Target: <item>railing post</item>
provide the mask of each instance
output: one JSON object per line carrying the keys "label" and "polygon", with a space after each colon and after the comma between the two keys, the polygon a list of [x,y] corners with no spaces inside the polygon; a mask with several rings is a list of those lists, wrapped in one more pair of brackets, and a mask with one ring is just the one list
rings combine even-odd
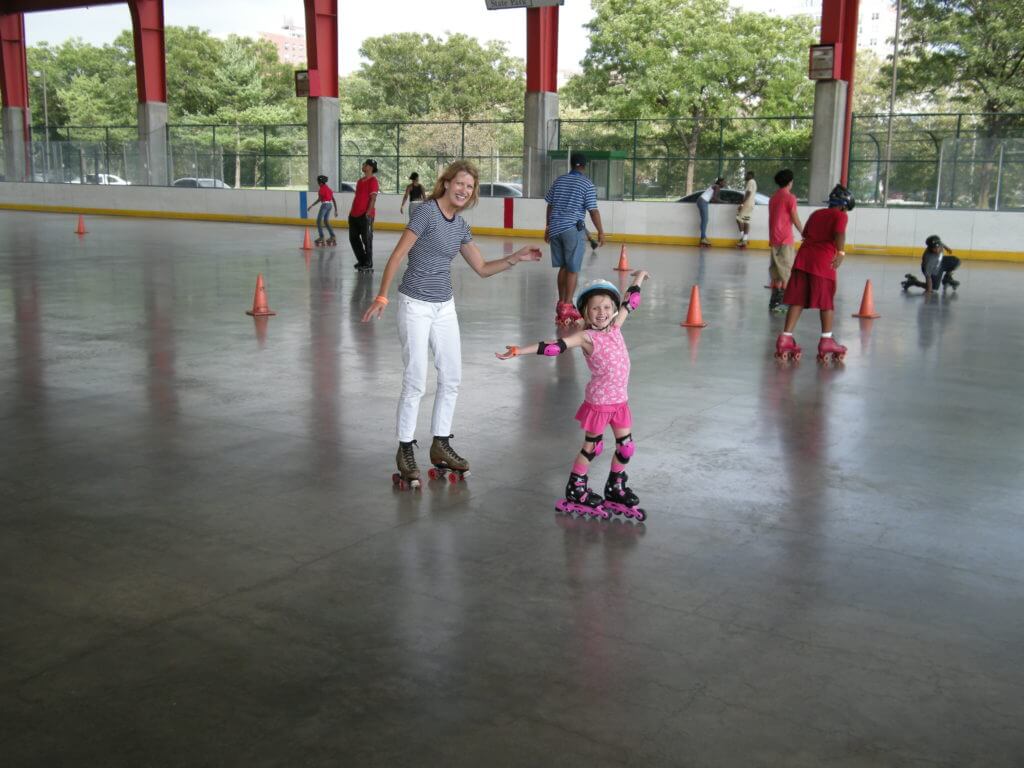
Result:
{"label": "railing post", "polygon": [[401,184],[400,177],[401,179],[401,124],[396,122],[396,194],[401,192],[400,186]]}
{"label": "railing post", "polygon": [[460,158],[465,158],[465,122],[463,121],[460,123],[461,127],[461,143]]}
{"label": "railing post", "polygon": [[268,135],[267,131],[268,127],[265,123],[263,126],[263,173],[264,189],[268,189]]}
{"label": "railing post", "polygon": [[719,118],[719,138],[718,157],[719,161],[718,166],[718,177],[722,177],[724,170],[724,126],[725,118]]}
{"label": "railing post", "polygon": [[963,113],[958,113],[957,118],[953,157],[953,164],[952,177],[950,189],[950,208],[955,208],[955,194],[958,169],[959,144],[962,125],[962,119]]}
{"label": "railing post", "polygon": [[633,143],[632,176],[632,200],[636,201],[636,192],[638,152],[638,119],[634,118]]}
{"label": "railing post", "polygon": [[110,164],[109,146],[110,140],[109,127],[105,127],[104,155],[105,161],[105,173],[109,175],[110,173]]}
{"label": "railing post", "polygon": [[1001,186],[1004,156],[1005,142],[1001,142],[1000,147],[997,175],[997,181],[994,206],[995,211],[999,211],[999,204],[1001,193]]}

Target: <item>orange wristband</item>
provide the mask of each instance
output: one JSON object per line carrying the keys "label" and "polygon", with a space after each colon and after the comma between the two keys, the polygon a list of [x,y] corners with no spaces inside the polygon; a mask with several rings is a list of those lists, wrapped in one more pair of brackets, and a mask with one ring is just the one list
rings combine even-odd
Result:
{"label": "orange wristband", "polygon": [[513,345],[507,348],[509,352],[510,352],[512,356],[519,356],[520,352],[519,347]]}
{"label": "orange wristband", "polygon": [[388,298],[382,295],[378,295],[373,302],[380,303],[386,307],[389,303]]}

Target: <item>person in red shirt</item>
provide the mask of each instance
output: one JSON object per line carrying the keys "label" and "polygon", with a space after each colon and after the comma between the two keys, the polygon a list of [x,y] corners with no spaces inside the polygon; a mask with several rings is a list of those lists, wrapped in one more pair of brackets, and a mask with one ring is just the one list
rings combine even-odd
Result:
{"label": "person in red shirt", "polygon": [[354,266],[361,271],[371,271],[373,267],[372,241],[373,237],[373,221],[375,217],[375,203],[379,190],[379,184],[375,175],[377,171],[377,163],[372,159],[367,159],[362,166],[363,177],[358,180],[349,215],[349,240],[357,260]]}
{"label": "person in red shirt", "polygon": [[794,177],[792,170],[784,169],[775,174],[774,179],[779,188],[769,201],[769,229],[770,263],[769,269],[772,291],[768,309],[775,311],[786,308],[782,301],[784,291],[789,279],[794,256],[794,246],[793,227],[800,233],[803,228],[798,214],[796,197],[791,193]]}
{"label": "person in red shirt", "polygon": [[847,212],[855,208],[854,196],[843,185],[836,185],[829,195],[828,208],[818,210],[811,214],[803,231],[803,241],[795,259],[791,276],[783,296],[783,302],[789,306],[783,333],[777,339],[775,358],[784,360],[800,358],[801,350],[794,340],[793,332],[804,307],[820,309],[821,333],[818,349],[818,360],[825,362],[835,359],[843,360],[847,348],[834,341],[832,332],[834,311],[833,301],[836,285],[836,271],[845,257],[845,235],[848,219]]}
{"label": "person in red shirt", "polygon": [[325,246],[325,241],[323,229],[325,225],[329,235],[326,244],[334,247],[337,243],[334,231],[330,224],[329,217],[333,205],[334,216],[338,215],[337,203],[331,189],[328,185],[328,177],[322,174],[316,178],[319,185],[318,198],[307,209],[307,214],[315,205],[320,204],[317,220],[318,237],[314,244],[318,246]]}

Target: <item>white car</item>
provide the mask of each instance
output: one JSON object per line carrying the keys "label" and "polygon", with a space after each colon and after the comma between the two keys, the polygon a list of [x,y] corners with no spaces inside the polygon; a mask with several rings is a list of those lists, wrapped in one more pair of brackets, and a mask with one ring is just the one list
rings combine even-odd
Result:
{"label": "white car", "polygon": [[204,188],[232,189],[231,185],[228,184],[219,179],[207,178],[184,177],[177,179],[172,182],[173,187]]}
{"label": "white car", "polygon": [[[129,185],[132,183],[112,174],[101,174],[86,174],[84,183],[89,184],[112,185]],[[82,179],[76,178],[69,183],[83,183]]]}

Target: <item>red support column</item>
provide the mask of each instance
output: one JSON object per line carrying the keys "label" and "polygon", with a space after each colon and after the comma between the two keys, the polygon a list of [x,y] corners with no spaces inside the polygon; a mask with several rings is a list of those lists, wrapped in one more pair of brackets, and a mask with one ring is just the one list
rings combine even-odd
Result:
{"label": "red support column", "polygon": [[129,0],[129,6],[133,27],[138,103],[155,102],[167,103],[165,44],[163,9],[163,0]]}
{"label": "red support column", "polygon": [[839,77],[847,83],[845,118],[843,140],[841,184],[847,185],[848,178],[851,140],[857,35],[859,8],[859,0],[823,0],[821,27],[821,44],[835,44],[836,57],[841,61]]}
{"label": "red support column", "polygon": [[2,94],[3,108],[0,112],[4,145],[5,164],[9,181],[30,179],[30,164],[29,142],[30,138],[28,80],[25,37],[24,18],[22,13],[0,14],[0,90]]}
{"label": "red support column", "polygon": [[29,105],[28,98],[27,64],[23,13],[0,15],[0,86],[4,107],[16,107],[27,109]]}
{"label": "red support column", "polygon": [[310,93],[311,98],[321,97],[338,98],[338,25],[337,0],[305,0],[306,30]]}
{"label": "red support column", "polygon": [[544,92],[553,93],[557,92],[558,28],[558,6],[527,9],[527,35],[526,88],[527,92]]}

